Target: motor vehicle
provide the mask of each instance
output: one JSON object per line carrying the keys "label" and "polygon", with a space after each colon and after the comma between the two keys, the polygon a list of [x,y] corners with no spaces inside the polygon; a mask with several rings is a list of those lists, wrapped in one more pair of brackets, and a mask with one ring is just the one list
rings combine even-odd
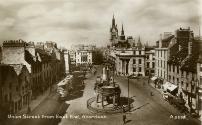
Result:
{"label": "motor vehicle", "polygon": [[169,93],[165,91],[163,91],[163,95],[162,93],[164,100],[168,101],[168,99]]}

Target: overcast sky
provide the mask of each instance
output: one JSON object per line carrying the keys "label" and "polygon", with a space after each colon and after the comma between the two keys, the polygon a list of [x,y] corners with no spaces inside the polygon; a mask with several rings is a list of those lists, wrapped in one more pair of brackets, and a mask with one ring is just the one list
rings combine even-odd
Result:
{"label": "overcast sky", "polygon": [[197,36],[199,33],[199,27],[202,9],[202,5],[199,0],[5,0],[0,0],[0,41],[15,39],[22,39],[28,41],[35,41],[39,42],[50,41],[54,41],[63,46],[70,48],[71,44],[84,43],[84,44],[91,43],[89,44],[104,45],[109,44],[109,31],[113,12],[120,32],[122,22],[124,26],[126,36],[132,36],[136,38],[140,36],[143,42],[149,41],[149,44],[154,44],[159,38],[159,34],[165,32],[173,32],[180,27],[187,28],[189,25]]}

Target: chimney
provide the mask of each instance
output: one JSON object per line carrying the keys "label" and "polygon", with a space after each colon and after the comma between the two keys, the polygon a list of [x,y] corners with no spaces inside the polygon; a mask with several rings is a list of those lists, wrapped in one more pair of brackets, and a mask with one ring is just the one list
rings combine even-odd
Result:
{"label": "chimney", "polygon": [[191,31],[189,35],[188,49],[188,55],[191,55],[192,54],[192,50],[193,38],[193,33]]}
{"label": "chimney", "polygon": [[162,34],[160,34],[159,47],[160,48],[162,48]]}

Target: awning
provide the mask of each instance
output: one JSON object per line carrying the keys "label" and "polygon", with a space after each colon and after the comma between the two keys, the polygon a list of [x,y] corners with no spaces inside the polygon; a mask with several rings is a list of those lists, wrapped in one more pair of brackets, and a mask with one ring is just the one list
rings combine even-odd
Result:
{"label": "awning", "polygon": [[167,83],[163,84],[163,88],[165,91],[168,90],[171,92],[175,90],[175,89],[179,87],[169,82],[165,82]]}
{"label": "awning", "polygon": [[153,80],[153,81],[157,79],[157,77],[155,76],[150,79]]}
{"label": "awning", "polygon": [[56,85],[58,86],[62,86],[67,84],[67,82],[68,81],[65,80],[61,81],[61,82]]}

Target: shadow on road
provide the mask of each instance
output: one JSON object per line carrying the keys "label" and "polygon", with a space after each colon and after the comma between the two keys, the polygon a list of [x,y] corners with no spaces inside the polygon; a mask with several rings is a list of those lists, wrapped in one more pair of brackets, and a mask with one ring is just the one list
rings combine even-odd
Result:
{"label": "shadow on road", "polygon": [[120,97],[120,105],[128,105],[128,103],[131,104],[134,102],[134,99],[133,99],[126,97]]}
{"label": "shadow on road", "polygon": [[140,109],[145,106],[149,104],[150,103],[147,103],[143,105],[133,109],[132,111],[131,109],[132,112],[136,110]]}

